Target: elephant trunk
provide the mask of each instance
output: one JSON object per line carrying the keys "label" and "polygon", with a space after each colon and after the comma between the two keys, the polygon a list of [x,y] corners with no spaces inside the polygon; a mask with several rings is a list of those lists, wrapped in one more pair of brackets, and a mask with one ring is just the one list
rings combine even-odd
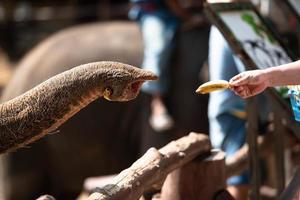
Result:
{"label": "elephant trunk", "polygon": [[99,97],[105,92],[109,91],[111,96],[110,100],[125,101],[135,98],[139,90],[140,85],[147,80],[155,80],[156,76],[150,72],[133,67],[125,64],[113,62],[97,62],[79,66],[51,78],[32,89],[22,95],[0,105],[0,153],[8,152],[30,143],[42,137],[48,133],[53,131],[84,107]]}

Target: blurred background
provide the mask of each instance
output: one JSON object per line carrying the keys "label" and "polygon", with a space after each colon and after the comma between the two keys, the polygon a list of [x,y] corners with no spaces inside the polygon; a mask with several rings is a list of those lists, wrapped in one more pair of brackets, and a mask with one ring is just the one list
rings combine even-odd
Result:
{"label": "blurred background", "polygon": [[68,0],[64,1],[56,0],[51,1],[47,0],[43,0],[39,1],[35,0],[28,1],[20,0],[4,0],[0,2],[0,36],[1,40],[0,43],[1,47],[5,49],[9,56],[13,61],[17,61],[27,51],[38,42],[56,31],[76,24],[85,23],[95,21],[103,21],[121,19],[127,19],[127,14],[130,7],[129,2],[125,0]]}
{"label": "blurred background", "polygon": [[[118,173],[132,163],[150,147],[154,146],[159,148],[172,140],[187,134],[191,131],[208,133],[208,125],[207,111],[208,95],[197,96],[194,91],[202,83],[208,81],[208,70],[207,61],[210,24],[203,14],[202,5],[204,1],[196,0],[180,0],[182,7],[186,8],[196,20],[186,21],[181,26],[176,36],[175,46],[171,61],[172,71],[170,75],[172,83],[164,100],[175,122],[175,126],[167,132],[157,132],[150,127],[148,121],[150,110],[150,100],[147,94],[142,93],[135,101],[121,104],[101,100],[93,103],[74,117],[59,129],[59,133],[46,137],[26,148],[21,149],[16,152],[2,156],[0,166],[0,199],[6,200],[23,199],[33,199],[43,194],[51,194],[60,199],[74,199],[82,192],[85,178],[89,177],[107,175]],[[5,91],[1,101],[8,100],[24,92],[55,74],[84,63],[105,60],[119,61],[134,65],[141,66],[143,58],[143,40],[137,22],[128,20],[128,13],[132,5],[128,0],[0,0],[0,87]],[[278,31],[285,43],[299,56],[299,23],[293,15],[272,0],[253,0],[261,12],[268,20],[271,26]]]}

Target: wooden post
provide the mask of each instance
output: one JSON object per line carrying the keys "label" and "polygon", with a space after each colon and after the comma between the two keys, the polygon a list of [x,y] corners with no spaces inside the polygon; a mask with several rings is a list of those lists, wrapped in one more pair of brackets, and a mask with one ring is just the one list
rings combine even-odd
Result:
{"label": "wooden post", "polygon": [[225,176],[225,155],[223,151],[213,150],[212,155],[205,159],[197,158],[178,169],[169,174],[162,188],[161,196],[161,200],[211,200],[215,198],[217,193],[222,190],[226,187]]}
{"label": "wooden post", "polygon": [[284,163],[285,165],[284,150],[284,132],[285,128],[283,126],[282,122],[282,118],[279,116],[277,116],[277,113],[280,112],[277,107],[274,106],[273,108],[274,112],[274,135],[275,139],[274,148],[275,155],[276,169],[276,176],[277,174],[276,183],[277,194],[281,194],[285,187],[285,168]]}
{"label": "wooden post", "polygon": [[247,99],[247,140],[249,147],[249,160],[251,175],[251,188],[249,200],[260,200],[261,198],[259,193],[260,185],[261,185],[260,180],[260,176],[259,161],[257,144],[258,126],[257,104],[255,97],[254,97]]}

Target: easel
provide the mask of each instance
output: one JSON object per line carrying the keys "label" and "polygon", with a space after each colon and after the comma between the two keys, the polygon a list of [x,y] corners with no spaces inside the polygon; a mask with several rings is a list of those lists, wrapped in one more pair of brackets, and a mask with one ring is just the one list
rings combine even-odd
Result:
{"label": "easel", "polygon": [[[284,101],[274,89],[267,89],[266,94],[267,97],[272,106],[272,111],[275,113],[274,118],[275,130],[274,134],[275,140],[275,147],[276,169],[277,181],[276,186],[278,199],[283,200],[292,199],[300,185],[300,169],[298,169],[289,185],[285,188],[284,156],[283,136],[284,128],[287,124],[296,137],[300,139],[300,123],[296,122],[288,103]],[[217,3],[213,4],[205,4],[205,10],[207,15],[210,20],[220,31],[228,42],[235,54],[243,63],[246,67],[246,71],[260,68],[250,57],[231,31],[222,20],[218,14],[219,11],[229,11],[242,10],[253,11],[258,17],[261,22],[268,27],[265,21],[251,3]],[[260,178],[259,159],[257,147],[258,122],[257,109],[257,102],[256,98],[252,98],[247,101],[247,142],[249,146],[249,151],[251,178],[252,189],[250,193],[250,200],[260,200]],[[268,30],[291,59],[292,60],[297,60],[290,50],[286,48],[279,38],[277,34],[273,32],[270,27]]]}

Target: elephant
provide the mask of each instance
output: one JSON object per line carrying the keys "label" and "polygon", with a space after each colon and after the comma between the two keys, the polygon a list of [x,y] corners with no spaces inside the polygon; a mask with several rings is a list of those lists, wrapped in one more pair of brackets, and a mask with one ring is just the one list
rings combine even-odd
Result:
{"label": "elephant", "polygon": [[[32,199],[44,194],[51,194],[58,199],[75,199],[81,190],[83,181],[87,177],[118,173],[123,169],[128,167],[133,162],[147,149],[152,146],[160,147],[175,138],[181,137],[190,131],[207,132],[208,128],[206,113],[208,96],[196,96],[194,91],[199,83],[199,72],[207,54],[208,27],[198,29],[179,34],[178,45],[175,55],[172,61],[173,73],[171,74],[173,83],[166,100],[176,122],[176,127],[169,133],[157,133],[149,127],[148,121],[149,109],[149,99],[147,94],[141,93],[135,100],[121,104],[100,99],[90,104],[58,129],[52,133],[50,137],[45,137],[26,148],[2,156],[0,172],[2,183],[3,199]],[[86,63],[101,61],[114,61],[136,66],[141,66],[143,55],[143,40],[138,26],[135,22],[123,21],[108,21],[74,26],[58,32],[43,41],[25,55],[17,65],[12,78],[3,92],[1,101],[7,101],[29,90],[50,77],[76,66]]]}
{"label": "elephant", "polygon": [[53,77],[21,95],[0,105],[0,154],[10,152],[33,142],[49,133],[54,131],[66,121],[97,98],[102,97],[111,101],[128,101],[136,98],[143,82],[150,80],[155,80],[158,78],[152,72],[140,69],[126,64],[115,62],[104,61],[102,62],[96,62],[83,65],[73,68]]}

